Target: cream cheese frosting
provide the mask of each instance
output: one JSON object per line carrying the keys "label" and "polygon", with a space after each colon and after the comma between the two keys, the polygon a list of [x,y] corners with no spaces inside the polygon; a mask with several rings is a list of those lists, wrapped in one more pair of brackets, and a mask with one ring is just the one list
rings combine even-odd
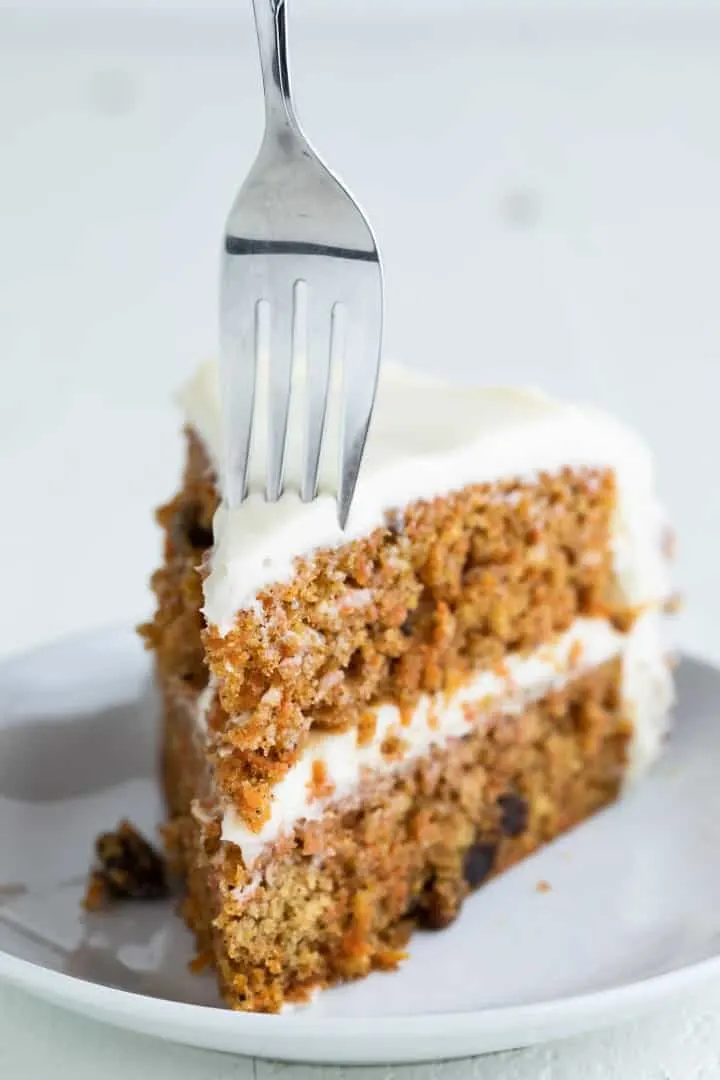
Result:
{"label": "cream cheese frosting", "polygon": [[[204,615],[222,634],[231,630],[238,610],[251,606],[258,591],[269,584],[292,577],[295,557],[360,536],[383,522],[385,512],[413,501],[461,489],[466,485],[510,478],[531,479],[539,472],[555,472],[566,466],[610,467],[615,471],[619,488],[613,538],[617,581],[630,605],[642,605],[668,593],[667,570],[659,541],[665,518],[655,498],[651,455],[640,437],[616,420],[598,411],[554,400],[533,389],[454,387],[390,365],[383,369],[368,444],[346,532],[339,529],[334,497],[332,444],[324,458],[319,497],[304,504],[297,493],[298,478],[292,464],[300,459],[297,425],[289,431],[287,492],[277,504],[264,502],[259,472],[251,470],[251,494],[243,504],[232,510],[222,503],[214,519],[215,542],[204,587]],[[202,439],[223,488],[223,441],[217,365],[205,363],[183,391],[181,400],[188,423]],[[257,462],[264,461],[264,432],[259,429]]]}

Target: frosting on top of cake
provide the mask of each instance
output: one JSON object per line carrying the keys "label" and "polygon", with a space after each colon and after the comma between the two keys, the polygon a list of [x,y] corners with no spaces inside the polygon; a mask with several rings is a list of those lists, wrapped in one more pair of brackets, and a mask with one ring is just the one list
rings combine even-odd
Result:
{"label": "frosting on top of cake", "polygon": [[[297,492],[302,439],[300,425],[291,423],[288,440],[285,494],[278,503],[265,503],[259,469],[251,467],[251,493],[242,505],[231,510],[222,502],[214,519],[214,545],[204,586],[204,616],[224,634],[231,630],[238,610],[251,606],[259,589],[292,576],[295,558],[319,548],[334,546],[366,533],[383,522],[385,513],[415,500],[445,495],[471,484],[532,477],[538,473],[583,466],[612,468],[617,475],[618,493],[613,542],[618,583],[629,605],[654,602],[668,594],[667,568],[659,540],[665,519],[655,497],[651,454],[642,440],[619,421],[594,409],[557,401],[533,389],[479,388],[446,384],[388,364],[383,367],[366,451],[346,532],[339,529],[334,496],[338,438],[329,430],[321,468],[319,496],[311,503],[303,503]],[[202,440],[223,488],[223,440],[217,365],[211,361],[202,366],[180,395],[187,421]],[[265,463],[265,432],[259,424],[254,462]]]}

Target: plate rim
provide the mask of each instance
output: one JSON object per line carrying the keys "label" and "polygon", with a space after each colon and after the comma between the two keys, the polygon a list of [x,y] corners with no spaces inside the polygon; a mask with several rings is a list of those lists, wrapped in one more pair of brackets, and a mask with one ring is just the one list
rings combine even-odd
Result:
{"label": "plate rim", "polygon": [[[47,1002],[120,1029],[131,1030],[186,1045],[298,1063],[352,1064],[407,1063],[437,1060],[438,1039],[441,1043],[443,1060],[519,1048],[610,1027],[623,1020],[631,1020],[720,974],[720,953],[685,966],[601,990],[531,1003],[465,1011],[434,1012],[369,1018],[310,1015],[299,1011],[283,1014],[261,1014],[149,996],[59,972],[0,950],[0,979]],[[231,1035],[232,1044],[216,1045],[201,1036]],[[362,1039],[372,1036],[381,1042],[385,1052],[379,1054]],[[267,1050],[242,1046],[249,1040],[260,1040]],[[321,1056],[316,1050],[318,1039],[329,1039]],[[456,1053],[447,1040],[464,1037]],[[346,1056],[333,1049],[339,1044],[346,1044]],[[405,1045],[412,1038],[412,1051]]]}

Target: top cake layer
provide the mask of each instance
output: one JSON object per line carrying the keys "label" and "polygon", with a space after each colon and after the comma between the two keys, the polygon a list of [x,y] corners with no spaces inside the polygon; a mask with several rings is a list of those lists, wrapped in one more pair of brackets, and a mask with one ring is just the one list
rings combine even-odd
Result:
{"label": "top cake layer", "polygon": [[[339,530],[334,495],[333,469],[337,443],[331,435],[322,466],[319,497],[306,505],[297,496],[299,448],[293,439],[300,427],[291,428],[285,494],[278,504],[269,504],[257,493],[232,511],[221,503],[214,518],[215,543],[204,584],[204,612],[207,623],[223,636],[232,630],[240,611],[254,608],[257,595],[269,585],[292,578],[297,557],[321,548],[334,548],[383,524],[387,514],[418,500],[429,500],[466,487],[510,479],[531,481],[541,473],[554,474],[565,468],[609,469],[614,473],[617,491],[611,530],[615,580],[627,607],[639,607],[667,595],[667,569],[659,541],[664,519],[654,493],[652,462],[647,448],[637,435],[609,415],[554,400],[536,391],[505,388],[472,388],[447,385],[385,365],[365,457],[346,533]],[[181,396],[189,426],[199,435],[222,489],[223,453],[217,365],[209,362],[198,371]],[[255,462],[263,464],[266,432],[259,430]],[[253,473],[251,487],[261,491],[261,475]]]}

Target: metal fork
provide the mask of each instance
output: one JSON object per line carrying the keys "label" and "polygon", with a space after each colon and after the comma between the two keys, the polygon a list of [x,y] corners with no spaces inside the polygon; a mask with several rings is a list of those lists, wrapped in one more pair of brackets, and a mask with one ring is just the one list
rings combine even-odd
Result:
{"label": "metal fork", "polygon": [[285,0],[253,0],[265,96],[266,128],[259,154],[231,209],[226,227],[220,289],[220,366],[225,436],[225,499],[232,508],[244,500],[250,491],[251,458],[258,457],[260,441],[252,431],[261,427],[261,368],[267,368],[267,442],[264,482],[265,500],[276,502],[283,493],[289,418],[300,423],[304,434],[298,478],[300,497],[307,502],[317,497],[321,452],[330,420],[340,428],[338,471],[332,481],[340,526],[345,528],[358,476],[374,402],[380,358],[383,289],[380,259],[371,228],[359,207],[310,146],[299,125],[292,102],[288,66]]}

